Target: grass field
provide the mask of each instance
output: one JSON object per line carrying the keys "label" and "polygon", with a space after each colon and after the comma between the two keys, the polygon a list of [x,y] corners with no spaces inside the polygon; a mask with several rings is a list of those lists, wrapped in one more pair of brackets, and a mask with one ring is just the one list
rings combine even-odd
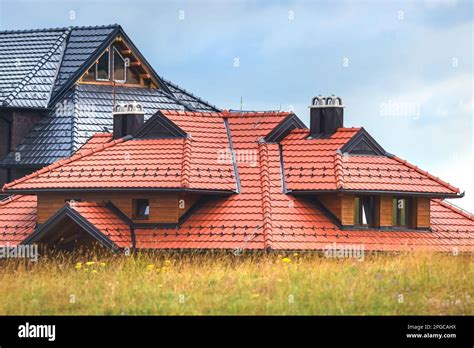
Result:
{"label": "grass field", "polygon": [[208,314],[223,315],[337,315],[360,314],[389,315],[393,314],[462,315],[474,314],[474,282],[473,257],[468,255],[426,254],[366,255],[362,262],[352,259],[329,259],[320,255],[276,254],[235,256],[227,254],[174,255],[170,254],[122,256],[62,254],[40,258],[38,262],[22,260],[0,260],[0,314],[32,314],[57,315],[61,314],[104,315],[204,315]]}

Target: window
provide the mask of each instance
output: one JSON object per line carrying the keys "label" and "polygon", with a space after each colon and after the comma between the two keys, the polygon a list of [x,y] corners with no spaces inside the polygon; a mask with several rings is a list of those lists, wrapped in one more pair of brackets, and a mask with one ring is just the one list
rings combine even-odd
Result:
{"label": "window", "polygon": [[109,81],[110,79],[110,69],[109,65],[110,55],[110,51],[108,48],[107,50],[99,59],[96,65],[96,80],[101,81]]}
{"label": "window", "polygon": [[354,203],[354,225],[356,226],[375,227],[375,216],[376,210],[375,197],[371,196],[356,196]]}
{"label": "window", "polygon": [[126,83],[127,71],[127,65],[128,60],[126,61],[115,47],[114,46],[113,53],[113,63],[114,81],[122,83]]}
{"label": "window", "polygon": [[134,199],[133,202],[133,214],[132,218],[135,219],[142,219],[146,220],[149,219],[149,214],[150,210],[149,201],[148,199]]}
{"label": "window", "polygon": [[394,197],[392,203],[393,207],[392,214],[393,212],[392,219],[392,225],[398,227],[410,227],[410,216],[409,211],[410,205],[410,201],[408,198],[400,197]]}

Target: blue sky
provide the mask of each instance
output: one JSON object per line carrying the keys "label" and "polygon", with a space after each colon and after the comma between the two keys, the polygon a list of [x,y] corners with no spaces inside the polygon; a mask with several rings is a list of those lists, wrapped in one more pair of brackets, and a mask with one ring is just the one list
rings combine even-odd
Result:
{"label": "blue sky", "polygon": [[386,149],[466,191],[466,197],[453,203],[474,212],[473,155],[474,151],[473,132],[473,2],[460,0],[393,1],[203,1],[199,0],[189,1],[22,1],[0,0],[0,30],[120,23],[158,73],[223,108],[239,109],[241,97],[244,109],[291,109],[309,125],[308,105],[312,96],[319,94],[342,96],[345,106],[345,125],[350,126],[364,126]]}

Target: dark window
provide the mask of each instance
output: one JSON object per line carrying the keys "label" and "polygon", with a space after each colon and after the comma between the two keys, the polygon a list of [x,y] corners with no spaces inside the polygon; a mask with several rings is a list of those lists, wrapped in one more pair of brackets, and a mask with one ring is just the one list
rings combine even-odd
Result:
{"label": "dark window", "polygon": [[114,81],[123,83],[126,82],[126,65],[125,60],[121,55],[115,47],[112,51],[114,52],[113,57]]}
{"label": "dark window", "polygon": [[376,201],[375,197],[371,196],[356,196],[354,203],[354,225],[359,226],[374,227],[375,223],[376,205]]}
{"label": "dark window", "polygon": [[149,219],[149,214],[150,208],[148,199],[134,199],[133,202],[133,219]]}
{"label": "dark window", "polygon": [[410,202],[409,198],[401,197],[395,197],[392,202],[393,206],[392,225],[398,227],[410,227]]}
{"label": "dark window", "polygon": [[108,49],[99,59],[96,65],[96,79],[100,81],[106,81],[110,80],[109,59],[110,53]]}

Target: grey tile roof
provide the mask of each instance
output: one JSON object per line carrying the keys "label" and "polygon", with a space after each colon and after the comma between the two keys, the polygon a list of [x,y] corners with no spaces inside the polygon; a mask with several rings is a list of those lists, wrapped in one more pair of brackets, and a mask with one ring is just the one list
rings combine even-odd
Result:
{"label": "grey tile roof", "polygon": [[[114,100],[113,86],[85,85],[76,85],[70,92],[65,95],[61,101],[57,103],[55,108],[44,117],[29,133],[24,142],[13,151],[2,161],[2,165],[17,165],[42,166],[71,155],[85,143],[94,133],[112,131],[113,123],[112,111]],[[178,103],[162,90],[156,89],[146,89],[122,87],[115,87],[115,103],[135,101],[140,102],[144,107],[146,120],[161,109],[184,110],[184,106]]]}
{"label": "grey tile roof", "polygon": [[[118,24],[103,26],[77,27],[17,31],[0,31],[0,82],[0,105],[8,107],[43,108],[51,107],[50,101],[59,95],[72,82],[87,68],[93,58],[109,45],[115,36],[120,33],[125,34]],[[216,107],[204,101],[169,81],[164,81],[166,86],[170,89],[171,95],[189,108],[199,110],[217,110]]]}
{"label": "grey tile roof", "polygon": [[[112,129],[113,90],[111,86],[71,84],[110,43],[118,33],[123,33],[118,25],[96,27],[77,27],[22,31],[0,31],[0,90],[0,104],[6,107],[45,108],[47,113],[32,129],[21,144],[2,161],[0,165],[43,166],[70,155],[81,146],[96,132],[103,132],[105,128]],[[122,87],[115,87],[116,102],[141,102],[144,106],[147,118],[160,109],[190,109],[198,111],[217,111],[218,108],[176,85],[158,76],[167,88],[163,89],[146,89]]]}
{"label": "grey tile roof", "polygon": [[109,36],[120,28],[118,25],[109,25],[111,26],[93,27],[83,27],[73,28],[70,33],[61,66],[57,77],[53,92],[53,94],[58,93],[65,84],[76,74],[101,46],[105,45]]}
{"label": "grey tile roof", "polygon": [[0,85],[0,103],[5,106],[43,108],[47,106],[54,81],[60,62],[61,52],[64,48],[68,30],[60,29],[48,29],[36,31],[8,31],[0,32]]}

